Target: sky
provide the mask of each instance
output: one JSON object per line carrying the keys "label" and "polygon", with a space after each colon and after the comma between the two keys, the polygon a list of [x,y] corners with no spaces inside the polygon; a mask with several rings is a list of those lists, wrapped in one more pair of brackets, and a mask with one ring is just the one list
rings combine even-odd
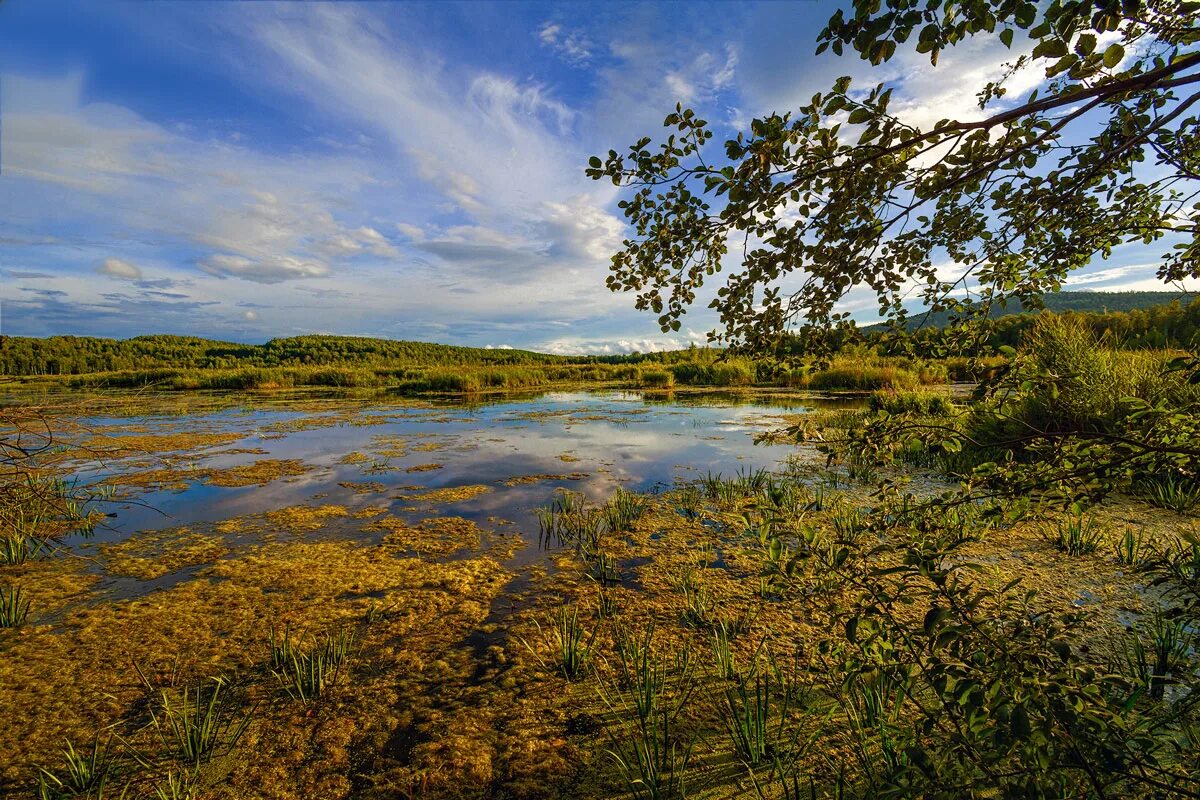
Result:
{"label": "sky", "polygon": [[[0,10],[0,332],[11,335],[89,335],[119,337],[165,332],[247,342],[315,332],[571,353],[649,351],[702,342],[717,322],[702,300],[677,334],[663,335],[651,315],[633,309],[632,297],[607,291],[608,262],[626,234],[617,188],[584,177],[587,159],[656,132],[677,101],[693,107],[714,125],[717,143],[731,137],[753,117],[796,109],[844,73],[893,85],[893,108],[918,125],[944,117],[978,118],[974,94],[1014,56],[995,41],[976,41],[943,55],[935,71],[924,57],[905,53],[875,72],[856,59],[813,55],[815,36],[838,4],[818,1],[750,3],[455,3],[65,2],[6,0]],[[1071,279],[1073,289],[1158,289],[1155,251],[1128,246]],[[871,322],[872,296],[852,291],[842,307]],[[1041,77],[1018,74],[1011,96],[1027,94]]]}

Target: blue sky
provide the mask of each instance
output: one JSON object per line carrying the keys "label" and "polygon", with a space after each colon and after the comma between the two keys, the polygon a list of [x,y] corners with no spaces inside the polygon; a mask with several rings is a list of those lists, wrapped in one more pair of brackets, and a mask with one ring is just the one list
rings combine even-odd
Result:
{"label": "blue sky", "polygon": [[[656,131],[677,100],[691,105],[716,125],[718,142],[755,115],[794,109],[841,74],[868,75],[860,61],[812,56],[816,33],[836,6],[825,2],[713,3],[387,3],[340,4],[229,2],[86,3],[10,0],[0,5],[0,324],[5,334],[129,336],[165,332],[247,341],[318,332],[572,352],[650,350],[702,341],[716,320],[701,305],[671,337],[603,285],[609,258],[625,234],[615,189],[584,178],[587,158]],[[870,77],[896,86],[894,106],[915,123],[975,114],[974,93],[1013,56],[995,43],[976,42],[945,55],[935,71],[923,57],[903,55]],[[1153,253],[1129,247],[1074,279],[1077,288],[1157,288]],[[844,307],[864,313],[875,305],[867,294],[851,293]],[[1016,78],[1027,91],[1039,83],[1036,74]]]}

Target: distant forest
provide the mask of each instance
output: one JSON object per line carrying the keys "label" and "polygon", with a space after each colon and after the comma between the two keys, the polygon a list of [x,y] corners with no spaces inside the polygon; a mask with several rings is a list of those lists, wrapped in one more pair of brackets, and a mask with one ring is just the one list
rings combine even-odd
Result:
{"label": "distant forest", "polygon": [[[41,338],[0,336],[0,375],[71,375],[149,369],[183,369],[192,370],[294,367],[491,367],[590,364],[713,362],[721,352],[706,347],[672,352],[605,356],[560,356],[515,349],[490,349],[357,337],[312,335],[272,340],[260,345],[215,341],[193,337],[154,335],[121,340],[90,337],[60,336]],[[1116,345],[1132,348],[1168,348],[1189,346],[1200,332],[1200,299],[1183,305],[1188,296],[1170,292],[1063,292],[1043,298],[1048,310],[1081,315],[1096,332],[1110,337]],[[993,345],[1016,344],[1036,316],[1011,306],[995,324]],[[936,336],[938,320],[930,319],[922,336]],[[869,344],[878,325],[864,330]]]}
{"label": "distant forest", "polygon": [[[1126,312],[1178,302],[1186,307],[1197,295],[1180,292],[1154,291],[1106,292],[1086,291],[1065,291],[1052,294],[1044,295],[1040,298],[1045,310],[1056,312],[1085,312],[1095,314],[1107,314],[1113,312]],[[923,313],[917,310],[910,310],[907,325],[909,329],[932,327],[937,328],[943,327],[950,321],[951,315],[947,312]],[[1027,308],[1018,300],[1014,299],[1004,306],[997,306],[991,309],[990,318],[1000,318],[1023,314],[1035,314],[1042,309]],[[868,332],[885,328],[882,323],[863,328]]]}

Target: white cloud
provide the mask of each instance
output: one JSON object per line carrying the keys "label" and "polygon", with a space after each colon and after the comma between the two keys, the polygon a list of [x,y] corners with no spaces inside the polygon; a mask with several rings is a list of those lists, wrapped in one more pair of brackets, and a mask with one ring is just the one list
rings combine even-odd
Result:
{"label": "white cloud", "polygon": [[403,223],[396,223],[395,227],[404,236],[413,241],[421,241],[425,236],[425,232],[420,226]]}
{"label": "white cloud", "polygon": [[142,270],[136,265],[125,260],[113,257],[108,257],[97,268],[97,272],[111,277],[125,280],[138,281],[143,279]]}
{"label": "white cloud", "polygon": [[566,30],[562,24],[547,21],[537,30],[537,37],[541,44],[549,48],[569,64],[576,66],[582,66],[588,63],[592,56],[593,43],[579,30]]}
{"label": "white cloud", "polygon": [[198,266],[205,272],[216,277],[235,277],[259,283],[272,284],[295,279],[323,277],[328,274],[329,268],[325,265],[317,262],[305,261],[289,256],[272,257],[253,259],[231,254],[214,254],[198,262]]}
{"label": "white cloud", "polygon": [[242,318],[249,322],[258,321],[258,314],[253,310],[247,310],[242,313]]}

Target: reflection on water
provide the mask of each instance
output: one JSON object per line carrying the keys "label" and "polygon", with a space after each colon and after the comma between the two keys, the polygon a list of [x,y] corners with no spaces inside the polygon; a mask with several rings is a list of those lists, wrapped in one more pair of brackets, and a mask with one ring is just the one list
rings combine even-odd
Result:
{"label": "reflection on water", "polygon": [[[462,516],[490,529],[510,522],[528,543],[518,561],[537,551],[533,509],[549,502],[557,488],[567,488],[599,501],[619,487],[650,492],[711,473],[735,474],[739,468],[774,468],[797,450],[795,446],[754,444],[756,434],[783,425],[783,416],[825,405],[844,406],[848,401],[780,395],[711,394],[668,397],[629,392],[563,392],[471,402],[416,402],[307,395],[263,401],[219,396],[181,415],[178,408],[146,408],[134,416],[95,416],[83,421],[107,437],[236,434],[236,441],[155,455],[155,466],[176,469],[170,487],[137,493],[135,502],[118,504],[99,541],[118,541],[137,531],[215,522],[291,506],[335,504],[351,510],[386,505],[391,514],[412,520],[443,515]],[[251,464],[267,459],[299,461],[305,470],[257,485],[225,488],[192,475]],[[145,458],[82,466],[84,476],[94,478],[146,469]],[[466,500],[420,495],[457,487],[477,487]],[[348,535],[362,536],[361,525],[345,525]]]}

